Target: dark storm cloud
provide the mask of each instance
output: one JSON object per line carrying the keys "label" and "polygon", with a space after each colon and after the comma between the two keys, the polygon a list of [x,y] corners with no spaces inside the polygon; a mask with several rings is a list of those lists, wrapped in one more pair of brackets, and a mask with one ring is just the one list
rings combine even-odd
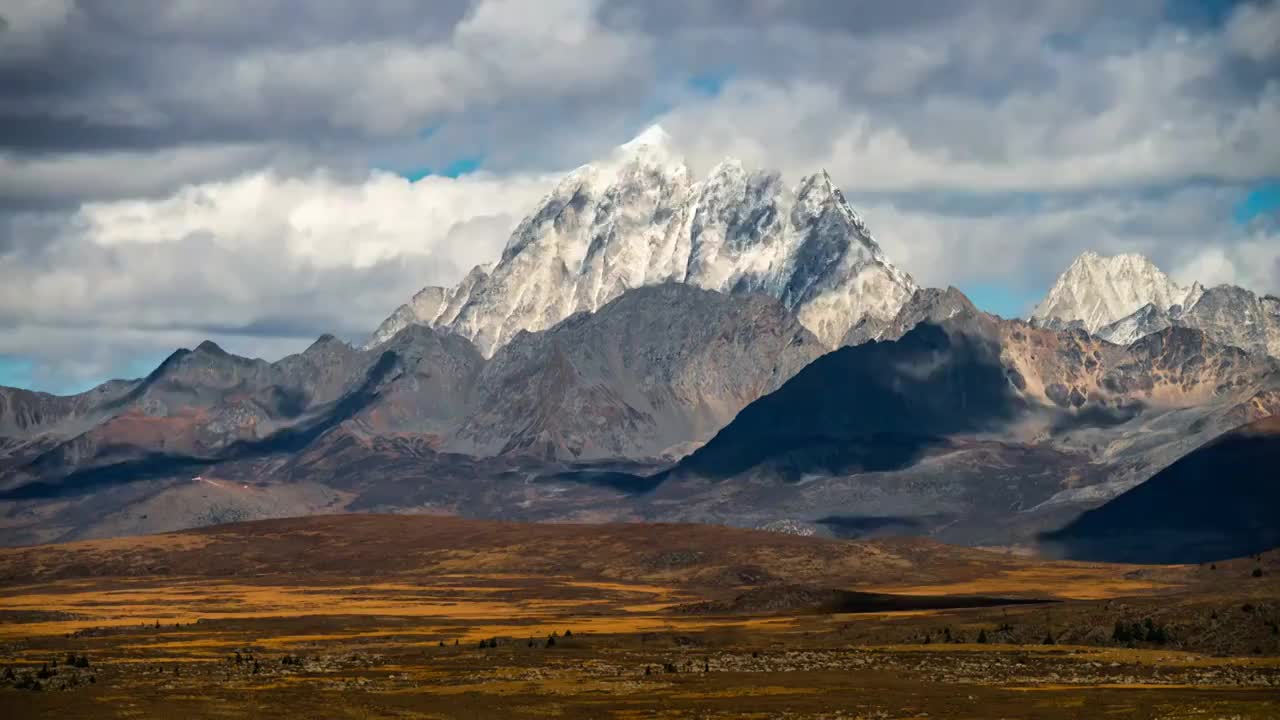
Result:
{"label": "dark storm cloud", "polygon": [[[592,74],[589,60],[608,63],[617,50],[584,41],[573,61],[582,70],[545,77],[547,96],[532,76],[525,86],[503,84],[504,76],[521,66],[537,71],[540,51],[553,60],[556,48],[534,36],[526,46],[519,45],[520,15],[544,15],[542,6],[515,4],[482,14],[465,2],[234,2],[178,3],[144,0],[75,3],[18,53],[0,54],[0,84],[7,90],[0,104],[0,147],[16,152],[38,152],[156,148],[192,142],[290,142],[315,145],[411,132],[469,107],[503,105],[509,95],[527,102],[574,100],[574,82]],[[516,20],[504,26],[502,15]]]}
{"label": "dark storm cloud", "polygon": [[[177,3],[161,0],[121,0],[114,2],[76,2],[22,52],[0,53],[0,86],[6,89],[0,104],[0,147],[27,152],[158,147],[187,142],[278,139],[296,131],[325,132],[325,124],[306,122],[305,117],[287,112],[287,96],[280,97],[281,105],[256,116],[245,114],[210,115],[192,101],[209,73],[233,72],[237,63],[264,53],[290,54],[343,44],[378,43],[390,38],[405,44],[427,45],[447,40],[469,6],[461,0],[430,2],[310,2],[298,1]],[[15,22],[8,22],[4,34],[16,32]]]}
{"label": "dark storm cloud", "polygon": [[[626,0],[609,0],[601,6],[601,16],[612,24],[638,26],[655,35],[690,28],[757,27],[770,24],[787,23],[824,31],[863,35],[898,32],[932,26],[945,26],[957,19],[973,12],[976,4],[970,0],[909,0],[894,2],[875,0],[776,2],[765,0],[657,0],[638,4]],[[1003,3],[1006,10],[1018,14],[1024,13],[1031,4]]]}

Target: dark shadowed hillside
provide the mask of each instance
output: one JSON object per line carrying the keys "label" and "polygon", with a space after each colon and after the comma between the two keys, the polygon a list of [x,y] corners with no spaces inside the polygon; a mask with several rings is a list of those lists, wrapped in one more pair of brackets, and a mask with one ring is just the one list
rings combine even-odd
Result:
{"label": "dark shadowed hillside", "polygon": [[978,334],[950,332],[936,325],[921,324],[896,342],[873,342],[832,352],[811,364],[776,392],[747,407],[723,430],[679,467],[709,477],[728,477],[766,462],[793,479],[812,471],[838,472],[879,471],[902,468],[914,462],[924,450],[954,433],[983,431],[1014,418],[1024,406],[999,363],[999,346]]}
{"label": "dark shadowed hillside", "polygon": [[1280,546],[1280,417],[1270,417],[1237,429],[1197,449],[1143,483],[1094,510],[1087,512],[1060,531],[1046,534],[1045,541],[1057,552],[1076,559],[1153,563],[1194,563],[1252,554]]}

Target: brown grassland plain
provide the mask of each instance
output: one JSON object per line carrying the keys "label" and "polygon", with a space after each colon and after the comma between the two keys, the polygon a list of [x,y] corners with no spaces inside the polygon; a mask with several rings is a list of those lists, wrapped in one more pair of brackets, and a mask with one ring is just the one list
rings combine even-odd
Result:
{"label": "brown grassland plain", "polygon": [[1041,561],[912,539],[847,542],[705,526],[673,525],[524,525],[436,517],[351,515],[245,523],[163,535],[0,550],[0,716],[19,718],[261,717],[546,718],[1277,718],[1280,707],[1280,552],[1200,566],[1152,567]]}

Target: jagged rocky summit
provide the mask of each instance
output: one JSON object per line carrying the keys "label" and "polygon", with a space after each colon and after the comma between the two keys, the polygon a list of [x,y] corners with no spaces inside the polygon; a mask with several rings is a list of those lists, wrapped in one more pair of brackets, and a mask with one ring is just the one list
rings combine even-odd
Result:
{"label": "jagged rocky summit", "polygon": [[1194,328],[1202,331],[1215,342],[1254,352],[1280,357],[1280,297],[1257,294],[1244,288],[1226,284],[1206,289],[1198,281],[1185,288],[1172,281],[1153,263],[1142,255],[1126,254],[1106,257],[1087,251],[1077,258],[1061,276],[1032,316],[1033,324],[1052,329],[1080,328],[1099,338],[1120,345],[1128,345],[1142,338],[1174,326]]}
{"label": "jagged rocky summit", "polygon": [[851,327],[865,319],[889,322],[917,288],[912,278],[888,262],[862,218],[850,207],[825,170],[808,176],[790,188],[774,170],[749,171],[733,158],[719,164],[697,182],[662,130],[655,126],[616,150],[604,161],[585,165],[569,173],[517,226],[496,264],[474,268],[455,288],[426,287],[384,321],[368,341],[368,348],[384,343],[407,325],[418,324],[447,329],[470,339],[487,358],[522,331],[541,331],[578,312],[593,312],[631,288],[675,282],[733,294],[766,294],[778,300],[829,348],[839,345]]}
{"label": "jagged rocky summit", "polygon": [[1045,299],[1032,314],[1032,319],[1046,325],[1055,320],[1065,325],[1078,320],[1084,329],[1091,333],[1131,315],[1149,304],[1161,311],[1167,311],[1174,306],[1189,307],[1198,300],[1204,289],[1197,283],[1186,289],[1175,283],[1153,263],[1142,255],[1130,253],[1107,257],[1088,250],[1079,256],[1058,279]]}

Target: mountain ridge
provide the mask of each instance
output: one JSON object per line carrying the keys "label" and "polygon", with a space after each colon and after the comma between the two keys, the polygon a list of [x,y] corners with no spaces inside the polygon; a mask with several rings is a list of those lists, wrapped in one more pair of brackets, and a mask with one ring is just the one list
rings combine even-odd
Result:
{"label": "mountain ridge", "polygon": [[472,340],[487,358],[520,330],[542,330],[579,311],[593,311],[631,288],[677,281],[730,294],[762,293],[775,297],[829,347],[836,347],[851,325],[866,316],[889,320],[916,289],[913,279],[888,261],[861,218],[848,204],[825,170],[808,176],[788,188],[775,171],[747,171],[739,161],[727,158],[696,183],[660,129],[651,128],[600,162],[582,166],[568,173],[513,230],[499,260],[491,267],[478,266],[452,289],[426,287],[393,313],[371,336],[365,347],[375,347],[410,322],[446,327]]}
{"label": "mountain ridge", "polygon": [[1088,250],[1076,258],[1060,276],[1030,318],[1034,325],[1056,329],[1079,328],[1109,342],[1123,346],[1170,326],[1192,327],[1204,331],[1217,342],[1280,358],[1280,298],[1228,284],[1206,287],[1197,282],[1185,288],[1176,284],[1148,259],[1141,255],[1129,253],[1106,257]]}
{"label": "mountain ridge", "polygon": [[[1199,444],[1241,424],[1280,411],[1278,361],[1219,343],[1194,328],[1171,326],[1122,348],[1078,330],[1054,330],[983,313],[956,289],[918,289],[891,320],[860,323],[858,331],[875,338],[832,353],[771,295],[719,293],[679,282],[630,290],[595,313],[577,313],[545,331],[519,333],[489,359],[455,332],[414,323],[374,350],[359,350],[327,336],[278,363],[236,358],[208,344],[176,354],[147,379],[101,389],[109,403],[132,393],[133,400],[87,431],[58,439],[46,423],[0,444],[0,493],[17,523],[6,535],[31,539],[74,538],[186,527],[234,519],[341,511],[421,511],[526,520],[709,522],[846,536],[910,533],[970,544],[1020,544],[1137,485]],[[746,466],[713,473],[688,472],[704,458],[732,445]],[[794,433],[780,440],[769,433],[728,445],[723,435],[753,416],[759,428],[791,427]],[[72,398],[65,422],[71,431],[92,420],[92,404]],[[850,387],[875,390],[887,403],[844,402]],[[767,410],[790,394],[794,418]],[[816,374],[807,393],[795,394],[796,377]],[[861,358],[851,372],[833,372],[850,353]],[[829,408],[850,423],[826,422]]]}

